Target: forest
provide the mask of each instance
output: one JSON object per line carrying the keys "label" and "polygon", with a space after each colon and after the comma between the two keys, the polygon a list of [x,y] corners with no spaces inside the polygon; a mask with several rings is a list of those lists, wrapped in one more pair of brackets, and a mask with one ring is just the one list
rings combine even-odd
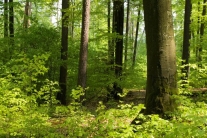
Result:
{"label": "forest", "polygon": [[207,137],[207,35],[205,27],[207,23],[207,0],[0,0],[0,7],[0,134],[0,138],[203,138]]}

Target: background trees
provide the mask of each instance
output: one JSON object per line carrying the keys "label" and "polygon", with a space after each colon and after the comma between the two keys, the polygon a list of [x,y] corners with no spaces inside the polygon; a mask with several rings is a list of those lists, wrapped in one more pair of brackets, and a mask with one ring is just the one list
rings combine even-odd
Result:
{"label": "background trees", "polygon": [[[191,1],[176,0],[144,0],[144,10],[142,0],[98,0],[90,0],[90,8],[85,5],[89,1],[75,0],[44,0],[8,1],[0,1],[0,55],[0,129],[0,137],[77,137],[152,137],[167,137],[176,135],[190,137],[195,136],[206,137],[206,105],[205,90],[207,77],[206,72],[206,0],[195,0],[191,2],[192,9],[185,12],[189,14],[184,19],[185,3]],[[140,112],[143,107],[140,103],[144,103],[145,91],[147,89],[146,102],[146,114],[155,113],[165,117],[164,113],[174,108],[171,97],[178,99],[179,108],[168,116],[172,120],[164,120],[155,115],[144,115]],[[84,91],[77,88],[77,84],[83,88],[87,88],[87,94],[83,97],[87,100],[84,105],[77,102]],[[139,127],[129,125],[139,111]],[[190,70],[184,84],[183,77],[186,70]],[[180,96],[173,96],[177,91],[178,86]],[[193,93],[202,90],[204,94]],[[172,16],[170,7],[172,1]],[[88,15],[90,10],[90,25]],[[195,95],[192,100],[189,95]],[[111,98],[107,99],[110,92]],[[101,123],[105,121],[109,123]],[[175,48],[174,39],[176,44]]]}

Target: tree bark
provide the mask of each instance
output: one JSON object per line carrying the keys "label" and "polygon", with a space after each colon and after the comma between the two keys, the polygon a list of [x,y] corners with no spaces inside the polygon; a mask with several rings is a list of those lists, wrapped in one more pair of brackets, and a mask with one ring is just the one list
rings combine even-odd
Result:
{"label": "tree bark", "polygon": [[202,67],[202,63],[200,63],[202,60],[202,53],[203,49],[202,44],[203,46],[202,41],[203,43],[203,38],[205,27],[205,22],[204,24],[205,20],[205,18],[204,20],[206,13],[206,5],[205,5],[207,1],[207,0],[203,0],[203,5],[204,3],[203,7],[201,20],[200,31],[200,44],[198,50],[198,63],[199,61],[198,66],[201,67]]}
{"label": "tree bark", "polygon": [[86,75],[87,69],[87,61],[88,55],[87,57],[88,53],[88,43],[89,31],[89,27],[90,11],[90,0],[83,0],[83,5],[82,18],[82,22],[81,39],[80,49],[79,58],[79,64],[78,77],[78,81],[77,85],[83,87],[81,88],[86,88],[86,79],[87,73]]}
{"label": "tree bark", "polygon": [[4,38],[7,38],[8,36],[8,22],[9,24],[8,17],[8,0],[4,0]]}
{"label": "tree bark", "polygon": [[107,19],[108,25],[108,33],[109,37],[108,38],[108,63],[111,67],[112,69],[114,65],[114,45],[112,43],[111,36],[110,38],[111,28],[111,0],[108,0],[108,21]]}
{"label": "tree bark", "polygon": [[117,77],[120,77],[122,73],[122,66],[123,62],[122,64],[123,52],[123,30],[124,14],[124,1],[120,0],[114,0],[114,23],[113,25],[115,33],[117,33],[118,37],[116,37],[115,44],[115,73]]}
{"label": "tree bark", "polygon": [[174,101],[171,96],[174,94],[177,94],[178,89],[177,88],[177,83],[176,76],[177,78],[176,67],[176,61],[175,46],[173,26],[172,17],[171,0],[143,0],[144,8],[144,16],[146,33],[147,55],[147,88],[145,105],[146,109],[145,110],[145,114],[158,114],[162,117],[166,111],[172,111],[175,107]]}
{"label": "tree bark", "polygon": [[[124,14],[124,1],[122,0],[114,0],[113,3],[113,32],[116,33],[117,36],[116,37],[113,41],[115,45],[115,75],[117,80],[120,80],[120,78],[122,74],[122,69],[123,61],[122,63],[123,55],[123,32]],[[113,90],[111,93],[114,99],[118,100],[119,98],[118,93],[122,93],[122,89],[119,83],[114,81]]]}
{"label": "tree bark", "polygon": [[185,7],[184,24],[184,28],[183,39],[183,43],[182,60],[182,64],[183,68],[182,69],[182,74],[185,75],[181,78],[184,80],[187,80],[189,75],[189,65],[190,49],[190,43],[191,35],[190,26],[191,22],[190,20],[192,7],[191,0],[186,0],[185,3]]}
{"label": "tree bark", "polygon": [[69,0],[62,0],[62,29],[61,36],[62,34],[61,41],[61,59],[62,63],[60,67],[59,83],[60,87],[60,92],[58,92],[57,96],[57,100],[59,100],[62,105],[67,105],[66,95],[67,93],[67,68],[68,52],[68,25],[66,25],[66,21],[68,20],[68,15],[67,17],[66,12],[65,10],[69,8]]}
{"label": "tree bark", "polygon": [[128,42],[129,28],[130,27],[129,24],[130,8],[130,0],[127,0],[127,10],[126,25],[126,33],[125,38],[126,36],[125,41],[125,55],[124,60],[125,58],[124,63],[124,67],[126,70],[127,66],[127,61],[128,47]]}
{"label": "tree bark", "polygon": [[[13,4],[13,0],[9,0],[9,34],[10,38],[13,38],[14,36],[14,15]],[[14,40],[11,40],[12,42],[11,42],[13,46],[13,41]]]}
{"label": "tree bark", "polygon": [[138,11],[137,23],[136,30],[135,38],[134,49],[133,48],[134,52],[133,50],[133,56],[132,67],[134,70],[136,60],[137,48],[138,35],[139,25],[140,20],[139,22],[140,18],[140,8]]}
{"label": "tree bark", "polygon": [[25,11],[24,20],[24,24],[23,22],[24,26],[25,29],[29,28],[30,24],[30,19],[29,19],[31,15],[31,2],[28,1],[30,0],[26,0],[25,7]]}

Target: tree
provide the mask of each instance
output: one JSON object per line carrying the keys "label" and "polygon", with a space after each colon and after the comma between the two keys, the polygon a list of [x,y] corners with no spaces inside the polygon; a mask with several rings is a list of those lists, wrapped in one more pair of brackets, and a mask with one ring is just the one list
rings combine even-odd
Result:
{"label": "tree", "polygon": [[[108,64],[112,66],[114,65],[114,45],[113,45],[110,37],[108,37],[108,61],[109,63]],[[108,0],[108,10],[107,8],[108,12],[108,19],[107,17],[108,21],[107,19],[108,23],[108,34],[112,33],[111,32],[111,0]]]}
{"label": "tree", "polygon": [[[203,0],[203,7],[201,21],[200,30],[199,34],[200,32],[200,44],[198,50],[198,56],[197,54],[198,58],[198,62],[201,62],[202,60],[202,54],[201,56],[203,49],[202,45],[203,39],[203,38],[205,27],[205,23],[206,9],[206,4],[207,0]],[[200,68],[202,65],[201,63],[198,64]]]}
{"label": "tree", "polygon": [[124,66],[126,70],[127,65],[127,61],[128,47],[128,42],[129,28],[129,20],[130,16],[129,18],[130,14],[130,11],[129,13],[130,9],[130,0],[127,0],[127,10],[126,25],[126,31],[125,38],[126,36],[125,41],[125,57],[123,58],[125,58],[124,62],[126,63],[124,65],[126,66]]}
{"label": "tree", "polygon": [[83,0],[82,2],[83,6],[82,9],[83,7],[82,14],[82,21],[81,38],[80,50],[79,57],[79,63],[78,78],[78,82],[77,84],[83,88],[87,87],[86,86],[86,78],[87,66],[88,44],[89,28],[90,11],[90,0]]}
{"label": "tree", "polygon": [[181,78],[184,80],[187,80],[189,75],[189,67],[188,63],[189,64],[190,51],[189,47],[190,49],[190,42],[191,36],[190,25],[191,21],[190,20],[192,7],[191,2],[191,0],[186,0],[185,3],[185,8],[184,25],[183,42],[182,60],[182,64],[184,67],[182,69],[182,74],[185,75]]}
{"label": "tree", "polygon": [[30,19],[29,18],[31,15],[31,2],[28,1],[30,0],[26,0],[25,6],[25,10],[24,21],[23,26],[24,24],[24,28],[29,28],[30,24]]}
{"label": "tree", "polygon": [[4,0],[4,36],[5,38],[8,37],[8,21],[9,23],[8,18],[8,0]]}
{"label": "tree", "polygon": [[[132,67],[133,69],[135,67],[136,55],[137,51],[137,47],[138,35],[139,28],[140,16],[140,9],[138,11],[137,23],[136,28],[135,40],[134,47],[133,51],[134,49],[133,54]],[[140,8],[140,6],[138,7]]]}
{"label": "tree", "polygon": [[[122,63],[123,55],[123,32],[124,14],[124,1],[122,0],[114,0],[113,3],[113,33],[116,33],[117,35],[117,37],[113,40],[115,45],[115,75],[117,79],[121,79],[120,78],[122,74],[122,69],[123,61]],[[113,87],[114,89],[112,93],[114,99],[118,99],[118,93],[122,93],[122,89],[120,85],[116,82],[115,82]]]}
{"label": "tree", "polygon": [[[13,4],[13,0],[9,0],[9,34],[10,38],[12,38],[14,37],[14,15]],[[14,41],[12,39],[10,40]]]}
{"label": "tree", "polygon": [[174,103],[172,97],[173,94],[177,94],[177,86],[176,75],[177,77],[176,68],[176,61],[175,46],[173,26],[172,17],[171,0],[143,0],[144,12],[144,16],[146,33],[147,55],[147,84],[145,104],[146,109],[145,110],[145,114],[158,114],[162,116],[167,111],[171,111],[175,108]]}
{"label": "tree", "polygon": [[62,65],[60,67],[59,83],[60,87],[60,91],[57,95],[57,100],[58,100],[62,103],[60,104],[66,105],[67,103],[66,99],[67,87],[67,67],[68,51],[68,24],[67,26],[66,22],[68,19],[68,15],[66,13],[66,9],[70,8],[69,7],[69,0],[62,0],[62,28],[61,45],[61,55]]}

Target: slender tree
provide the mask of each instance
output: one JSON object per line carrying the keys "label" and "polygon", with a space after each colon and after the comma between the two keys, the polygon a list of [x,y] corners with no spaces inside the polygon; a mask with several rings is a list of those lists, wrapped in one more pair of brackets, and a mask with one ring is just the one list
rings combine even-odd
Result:
{"label": "slender tree", "polygon": [[[114,66],[114,46],[111,39],[110,35],[109,34],[108,41],[108,64],[112,66]],[[111,32],[111,0],[108,0],[108,5],[107,3],[108,7],[108,10],[107,8],[108,12],[108,16],[107,20],[108,24],[108,34],[112,33]]]}
{"label": "slender tree", "polygon": [[184,28],[183,39],[183,43],[182,60],[182,64],[184,67],[182,69],[182,74],[185,75],[181,78],[184,80],[187,80],[189,75],[189,67],[188,63],[189,64],[190,51],[189,47],[190,49],[190,42],[191,36],[190,25],[191,21],[190,20],[192,7],[191,0],[186,0],[185,3],[185,7],[184,24]]}
{"label": "slender tree", "polygon": [[87,66],[88,44],[89,28],[90,11],[90,0],[83,0],[82,2],[83,6],[82,9],[83,7],[82,14],[82,21],[81,38],[80,50],[79,57],[79,63],[78,78],[78,82],[77,84],[83,88],[87,87],[86,86],[86,76]]}
{"label": "slender tree", "polygon": [[60,104],[66,105],[67,103],[66,99],[67,87],[67,67],[68,51],[68,24],[67,26],[66,22],[68,19],[68,15],[66,13],[66,9],[70,8],[69,7],[69,0],[62,0],[62,28],[61,45],[61,57],[62,63],[60,67],[59,83],[60,87],[60,91],[57,95],[57,100],[58,100],[62,103]]}
{"label": "slender tree", "polygon": [[24,24],[24,28],[29,28],[30,24],[30,19],[29,19],[31,15],[31,2],[28,0],[26,0],[25,6],[25,10],[24,21],[23,26]]}
{"label": "slender tree", "polygon": [[[10,38],[12,38],[14,37],[14,13],[13,4],[13,0],[9,0],[9,34]],[[14,41],[12,39],[10,40]],[[12,41],[11,43],[13,43]]]}
{"label": "slender tree", "polygon": [[207,0],[203,0],[203,4],[202,17],[200,29],[200,37],[202,42],[202,38],[204,34],[205,26],[205,19],[204,19],[206,15],[206,6],[207,2],[206,4]]}
{"label": "slender tree", "polygon": [[145,110],[145,114],[159,114],[161,117],[167,111],[172,111],[175,107],[174,100],[170,97],[174,94],[177,94],[177,86],[176,75],[177,77],[176,68],[176,61],[175,46],[173,26],[172,17],[171,0],[143,0],[144,10],[144,16],[146,33],[147,55],[147,84],[145,104],[146,109]]}
{"label": "slender tree", "polygon": [[[200,35],[200,44],[198,50],[198,62],[201,62],[202,60],[202,54],[201,56],[203,49],[202,45],[203,39],[203,38],[205,27],[205,19],[204,19],[206,15],[206,4],[207,0],[203,0],[203,7],[201,20],[200,29],[200,33],[199,31]],[[200,68],[202,65],[201,63],[198,64]]]}
{"label": "slender tree", "polygon": [[128,42],[129,28],[130,28],[129,25],[130,11],[130,0],[127,0],[127,11],[126,24],[126,28],[125,43],[125,55],[124,60],[125,58],[124,63],[124,67],[126,70],[127,65],[127,61],[128,47]]}
{"label": "slender tree", "polygon": [[8,22],[9,24],[8,17],[8,0],[4,0],[4,36],[5,38],[8,37]]}
{"label": "slender tree", "polygon": [[[200,62],[201,58],[200,60],[201,55],[200,57],[200,52],[199,51],[201,50],[201,46],[200,43],[197,43],[196,48],[196,61],[199,62]],[[200,40],[200,16],[198,13],[197,20],[197,29],[196,27],[197,31],[197,40],[200,41],[199,38]],[[197,8],[198,6],[198,11],[196,12],[200,13],[200,8],[201,10],[200,6],[201,7],[200,1],[198,1]]]}
{"label": "slender tree", "polygon": [[136,56],[137,52],[137,48],[138,36],[139,25],[140,19],[140,8],[138,11],[137,23],[136,28],[135,40],[134,44],[134,48],[133,51],[134,49],[133,54],[132,69],[133,68],[135,67]]}

